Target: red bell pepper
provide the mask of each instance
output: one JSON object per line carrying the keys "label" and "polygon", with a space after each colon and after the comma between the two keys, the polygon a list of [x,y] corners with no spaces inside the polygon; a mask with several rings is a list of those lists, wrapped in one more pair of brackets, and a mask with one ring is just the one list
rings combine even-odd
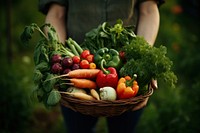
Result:
{"label": "red bell pepper", "polygon": [[97,75],[96,82],[98,87],[101,88],[106,86],[110,86],[111,87],[116,88],[118,83],[118,75],[116,69],[114,67],[110,67],[106,69],[103,67],[103,63],[104,63],[102,60],[101,65],[101,69]]}

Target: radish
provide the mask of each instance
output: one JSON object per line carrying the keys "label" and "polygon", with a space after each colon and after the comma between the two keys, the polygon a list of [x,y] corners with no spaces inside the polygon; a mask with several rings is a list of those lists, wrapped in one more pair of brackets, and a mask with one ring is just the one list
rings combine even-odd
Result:
{"label": "radish", "polygon": [[52,64],[56,63],[60,63],[62,59],[61,55],[58,54],[54,54],[51,58],[51,62]]}
{"label": "radish", "polygon": [[61,73],[63,69],[60,63],[56,63],[52,65],[51,70],[52,73],[57,74]]}
{"label": "radish", "polygon": [[73,61],[71,57],[65,57],[62,61],[62,66],[65,67],[69,68],[70,67],[73,65]]}

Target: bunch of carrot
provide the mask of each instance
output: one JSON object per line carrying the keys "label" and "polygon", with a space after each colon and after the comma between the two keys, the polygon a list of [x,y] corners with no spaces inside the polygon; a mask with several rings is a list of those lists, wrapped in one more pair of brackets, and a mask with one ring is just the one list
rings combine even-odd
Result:
{"label": "bunch of carrot", "polygon": [[94,81],[97,75],[100,70],[98,69],[78,69],[74,70],[69,72],[69,73],[57,76],[53,78],[62,78],[60,79],[70,81],[69,83],[67,82],[63,84],[71,85],[78,88],[83,89],[88,89],[90,90],[90,94],[86,94],[81,92],[69,93],[71,92],[59,92],[62,93],[68,94],[76,98],[84,100],[92,100],[97,99],[95,100],[100,100],[98,92],[96,90],[97,86],[95,81]]}

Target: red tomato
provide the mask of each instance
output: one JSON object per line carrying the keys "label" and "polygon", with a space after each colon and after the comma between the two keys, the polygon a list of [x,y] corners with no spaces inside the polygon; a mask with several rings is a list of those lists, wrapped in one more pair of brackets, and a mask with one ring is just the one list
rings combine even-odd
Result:
{"label": "red tomato", "polygon": [[80,66],[82,69],[88,69],[90,66],[89,62],[87,60],[83,59],[82,61],[81,59]]}
{"label": "red tomato", "polygon": [[80,56],[82,59],[86,59],[87,56],[90,55],[90,51],[88,50],[83,50],[83,51]]}
{"label": "red tomato", "polygon": [[87,56],[86,59],[89,63],[94,62],[94,56],[95,55],[91,54]]}
{"label": "red tomato", "polygon": [[73,63],[77,64],[80,63],[80,57],[78,56],[74,56],[72,57]]}

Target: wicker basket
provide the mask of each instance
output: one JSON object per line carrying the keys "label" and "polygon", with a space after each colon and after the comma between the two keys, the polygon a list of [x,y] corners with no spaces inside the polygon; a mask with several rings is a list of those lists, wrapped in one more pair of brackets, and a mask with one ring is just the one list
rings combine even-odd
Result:
{"label": "wicker basket", "polygon": [[120,100],[111,101],[99,100],[91,100],[93,101],[87,100],[81,100],[74,98],[67,94],[61,94],[61,101],[60,101],[62,105],[71,109],[77,112],[79,112],[86,115],[90,115],[95,117],[102,116],[107,117],[119,115],[127,111],[129,111],[133,109],[135,107],[153,94],[153,90],[150,86],[149,89],[147,93],[146,94],[137,96],[132,98]]}

